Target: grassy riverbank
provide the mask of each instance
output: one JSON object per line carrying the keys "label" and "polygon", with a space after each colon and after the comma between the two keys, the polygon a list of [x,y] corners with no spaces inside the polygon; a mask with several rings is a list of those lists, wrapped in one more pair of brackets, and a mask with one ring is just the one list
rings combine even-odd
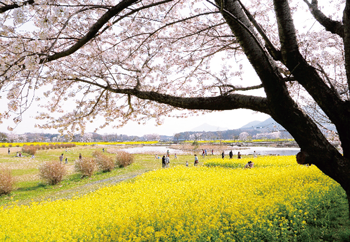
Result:
{"label": "grassy riverbank", "polygon": [[[0,167],[10,169],[16,181],[16,189],[11,194],[0,197],[0,205],[6,205],[16,200],[20,204],[28,204],[33,200],[38,201],[48,199],[68,198],[78,194],[85,194],[107,185],[113,184],[121,180],[129,179],[149,171],[161,168],[161,159],[155,159],[155,154],[134,154],[135,162],[130,166],[123,168],[118,168],[106,173],[99,171],[95,173],[92,177],[81,179],[81,175],[74,171],[74,161],[78,158],[81,153],[83,157],[92,157],[92,153],[96,150],[102,150],[102,146],[94,147],[85,147],[81,146],[67,149],[43,150],[37,151],[35,158],[31,158],[31,156],[26,154],[22,157],[16,157],[16,152],[21,150],[21,148],[12,147],[10,156],[7,153],[7,148],[0,148]],[[46,184],[39,176],[39,172],[38,168],[44,161],[57,160],[61,154],[68,158],[67,170],[68,174],[60,184],[53,186]],[[177,159],[174,159],[174,155],[171,155],[171,166],[184,165],[187,159],[192,166],[193,155],[179,155]],[[120,147],[107,146],[105,154],[114,158],[117,151]],[[201,162],[204,161],[202,157]]]}

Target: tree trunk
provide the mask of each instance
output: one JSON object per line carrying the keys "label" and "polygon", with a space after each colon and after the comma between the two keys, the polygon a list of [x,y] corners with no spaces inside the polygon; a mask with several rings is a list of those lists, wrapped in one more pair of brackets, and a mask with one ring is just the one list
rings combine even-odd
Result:
{"label": "tree trunk", "polygon": [[350,190],[349,188],[346,192],[348,201],[348,206],[349,220],[350,218]]}

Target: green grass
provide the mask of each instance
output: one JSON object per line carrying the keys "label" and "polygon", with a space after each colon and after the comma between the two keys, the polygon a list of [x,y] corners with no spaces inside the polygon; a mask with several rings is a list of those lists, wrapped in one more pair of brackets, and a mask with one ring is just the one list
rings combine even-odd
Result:
{"label": "green grass", "polygon": [[38,169],[33,168],[31,169],[13,169],[12,171],[12,175],[14,176],[18,176],[30,174],[36,174],[38,171]]}
{"label": "green grass", "polygon": [[[155,156],[150,154],[135,154],[135,159],[133,164],[124,168],[117,168],[109,172],[97,172],[91,177],[82,179],[80,174],[74,173],[66,176],[62,182],[54,186],[47,185],[45,182],[39,179],[31,180],[21,180],[16,183],[16,189],[11,194],[0,197],[0,204],[5,206],[13,201],[17,201],[18,204],[29,204],[32,200],[39,201],[47,199],[52,199],[69,198],[78,195],[82,195],[95,190],[103,186],[112,184],[120,180],[132,178],[145,172],[161,168],[161,159],[155,159]],[[0,163],[5,163],[18,164],[18,167],[26,166],[29,168],[12,169],[12,175],[18,178],[24,175],[33,175],[38,174],[38,170],[39,164],[45,161],[58,160],[61,154],[68,158],[68,165],[72,166],[81,153],[83,157],[91,157],[94,151],[102,148],[90,147],[75,147],[66,149],[40,150],[35,154],[35,159],[31,159],[29,155],[24,154],[24,157],[14,157],[14,152],[10,155],[4,154],[0,156]],[[194,155],[178,155],[178,159],[174,159],[174,155],[170,155],[170,166],[181,165],[185,165],[186,159],[193,167]],[[214,156],[208,156],[203,159],[202,156],[199,156],[200,163]],[[105,153],[103,153],[114,158],[116,154]],[[100,183],[96,182],[110,178],[114,178]]]}
{"label": "green grass", "polygon": [[[300,239],[300,241],[335,241],[350,242],[350,225],[349,212],[348,204],[345,191],[339,186],[330,193],[330,198],[327,202],[311,201],[309,205],[310,209],[316,210],[317,221],[311,218],[307,221],[306,231],[303,233],[305,237]],[[322,233],[320,232],[320,228],[322,228]]]}

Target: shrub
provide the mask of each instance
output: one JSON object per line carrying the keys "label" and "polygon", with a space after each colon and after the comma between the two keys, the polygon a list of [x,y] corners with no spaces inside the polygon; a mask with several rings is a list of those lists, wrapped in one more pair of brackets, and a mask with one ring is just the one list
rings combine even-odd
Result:
{"label": "shrub", "polygon": [[75,170],[81,173],[82,173],[82,177],[89,176],[87,177],[91,177],[97,169],[97,165],[95,160],[92,158],[85,157],[80,160],[76,160],[75,163]]}
{"label": "shrub", "polygon": [[49,161],[42,164],[39,168],[39,173],[41,178],[45,180],[47,180],[50,185],[54,185],[60,182],[66,174],[67,173],[65,165],[60,163],[61,162],[54,160],[56,161]]}
{"label": "shrub", "polygon": [[37,147],[33,146],[23,146],[22,148],[22,152],[25,153],[32,155],[35,155],[37,150]]}
{"label": "shrub", "polygon": [[117,153],[116,158],[116,165],[119,167],[125,167],[132,164],[134,160],[134,156],[133,155],[129,153],[124,151],[121,151]]}
{"label": "shrub", "polygon": [[104,154],[99,150],[97,150],[93,152],[93,157],[94,157],[99,168],[101,170],[104,172],[110,172],[115,167],[115,163],[112,158]]}
{"label": "shrub", "polygon": [[14,184],[15,182],[10,170],[8,169],[0,169],[0,195],[9,194],[14,188]]}
{"label": "shrub", "polygon": [[96,158],[99,156],[103,155],[103,153],[99,150],[95,150],[92,154],[93,157]]}

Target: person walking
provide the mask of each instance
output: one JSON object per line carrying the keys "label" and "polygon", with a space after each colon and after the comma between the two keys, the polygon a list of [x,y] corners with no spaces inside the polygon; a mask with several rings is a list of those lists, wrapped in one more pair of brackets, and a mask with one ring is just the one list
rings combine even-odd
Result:
{"label": "person walking", "polygon": [[66,156],[65,160],[65,164],[68,164],[68,158]]}
{"label": "person walking", "polygon": [[10,155],[10,148],[8,148],[8,155]]}
{"label": "person walking", "polygon": [[229,153],[230,160],[231,159],[233,158],[233,154],[232,149]]}
{"label": "person walking", "polygon": [[165,159],[166,163],[166,167],[169,168],[170,164],[170,159],[168,155]]}
{"label": "person walking", "polygon": [[195,156],[194,165],[195,166],[197,166],[199,162],[197,155],[195,153],[194,158]]}
{"label": "person walking", "polygon": [[224,150],[222,153],[222,159],[224,159],[225,155]]}
{"label": "person walking", "polygon": [[80,152],[79,155],[79,160],[82,160],[82,156]]}
{"label": "person walking", "polygon": [[162,168],[165,168],[166,166],[165,154],[164,156],[163,154],[162,161]]}
{"label": "person walking", "polygon": [[186,161],[186,167],[190,166],[189,165],[188,161]]}
{"label": "person walking", "polygon": [[59,155],[59,160],[61,164],[63,160],[63,155],[64,157],[63,152],[60,157]]}

